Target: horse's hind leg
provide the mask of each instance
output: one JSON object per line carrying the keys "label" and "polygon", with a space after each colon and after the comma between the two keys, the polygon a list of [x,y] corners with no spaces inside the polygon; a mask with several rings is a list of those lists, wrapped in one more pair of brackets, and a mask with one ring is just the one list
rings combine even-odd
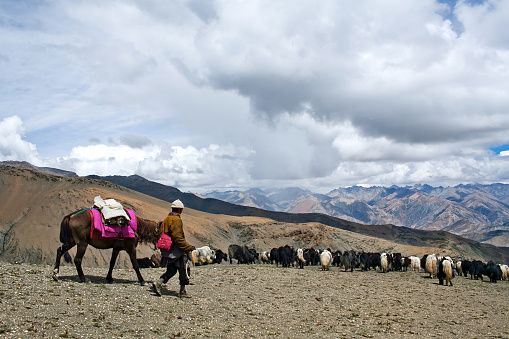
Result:
{"label": "horse's hind leg", "polygon": [[53,272],[52,273],[52,278],[56,281],[58,281],[58,276],[60,263],[63,252],[62,247],[64,247],[64,245],[63,245],[57,249],[56,260]]}
{"label": "horse's hind leg", "polygon": [[106,279],[108,283],[112,283],[113,282],[112,273],[114,267],[120,250],[117,248],[113,248],[112,252],[112,256],[111,256],[109,269]]}
{"label": "horse's hind leg", "polygon": [[70,249],[75,245],[70,246],[67,244],[62,244],[62,246],[57,249],[56,260],[54,268],[52,275],[52,278],[56,281],[58,281],[58,276],[61,259],[62,256]]}

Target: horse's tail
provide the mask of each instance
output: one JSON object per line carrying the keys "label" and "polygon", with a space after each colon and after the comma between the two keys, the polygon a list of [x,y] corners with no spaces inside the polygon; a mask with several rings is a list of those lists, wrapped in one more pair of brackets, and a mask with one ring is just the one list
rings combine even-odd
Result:
{"label": "horse's tail", "polygon": [[69,221],[72,214],[68,214],[70,215],[65,216],[62,221],[61,223],[60,234],[60,242],[64,244],[68,243],[71,232],[69,224]]}
{"label": "horse's tail", "polygon": [[69,237],[71,236],[71,232],[69,224],[70,217],[74,214],[70,214],[66,216],[65,216],[61,223],[60,236],[60,242],[63,244],[61,248],[64,250],[64,260],[68,263],[69,263],[73,260],[72,259],[70,255],[67,251],[69,248]]}

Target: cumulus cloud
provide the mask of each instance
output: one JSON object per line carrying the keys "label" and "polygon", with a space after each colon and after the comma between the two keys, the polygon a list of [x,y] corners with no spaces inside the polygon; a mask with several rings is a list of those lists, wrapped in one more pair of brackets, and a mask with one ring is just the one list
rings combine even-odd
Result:
{"label": "cumulus cloud", "polygon": [[0,121],[0,160],[28,161],[35,165],[39,164],[40,162],[35,145],[22,139],[26,129],[25,128],[21,119],[17,116],[11,116]]}
{"label": "cumulus cloud", "polygon": [[454,183],[508,180],[506,149],[496,155],[488,149],[493,145],[508,145],[509,34],[505,28],[509,5],[500,0],[445,1],[295,1],[290,4],[276,1],[234,2],[224,0],[156,2],[112,0],[105,3],[56,1],[29,6],[6,2],[0,4],[5,19],[0,24],[0,72],[6,85],[0,93],[0,118],[18,115],[17,128],[10,123],[1,156],[37,159],[35,145],[46,161],[83,174],[137,174],[187,189],[205,187],[280,186],[334,187],[359,183],[368,184]]}
{"label": "cumulus cloud", "polygon": [[[218,88],[237,91],[250,100],[254,112],[265,117],[300,112],[304,105],[309,105],[315,117],[334,123],[350,122],[363,133],[402,142],[431,142],[468,139],[473,134],[480,136],[502,130],[506,130],[509,126],[502,106],[509,102],[501,94],[507,91],[500,86],[500,81],[506,83],[508,79],[500,74],[499,68],[506,68],[506,49],[497,44],[479,41],[477,32],[471,39],[469,32],[479,30],[482,21],[490,19],[493,11],[476,10],[478,22],[469,23],[460,37],[438,12],[438,4],[431,2],[397,2],[398,6],[389,6],[385,3],[359,1],[354,4],[326,3],[287,7],[283,3],[258,2],[249,6],[249,16],[229,17],[232,11],[244,13],[241,9],[244,4],[218,6],[220,20],[200,35],[197,44],[208,51],[196,67],[208,70],[209,83]],[[460,20],[476,8],[463,3],[458,10]],[[493,25],[501,30],[504,24],[498,19]],[[287,15],[279,16],[280,11],[286,11]],[[498,1],[490,6],[502,6]],[[481,114],[486,118],[476,122]]]}
{"label": "cumulus cloud", "polygon": [[245,177],[249,170],[249,158],[251,154],[249,150],[235,147],[231,145],[211,145],[207,148],[197,149],[191,146],[185,147],[173,146],[163,143],[152,143],[139,147],[133,147],[126,145],[108,145],[102,144],[87,146],[80,146],[73,148],[68,156],[52,160],[47,160],[47,164],[70,169],[83,176],[94,174],[102,176],[115,175],[123,175],[127,176],[135,174],[169,185],[196,190],[202,190],[208,188],[225,187],[225,183],[230,182],[231,187],[241,187],[248,184],[249,180]]}

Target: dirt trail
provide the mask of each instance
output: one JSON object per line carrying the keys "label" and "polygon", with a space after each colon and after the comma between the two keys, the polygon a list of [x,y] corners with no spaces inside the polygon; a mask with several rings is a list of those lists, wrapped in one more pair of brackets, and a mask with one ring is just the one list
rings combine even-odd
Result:
{"label": "dirt trail", "polygon": [[[193,268],[192,282],[196,284],[187,288],[193,298],[180,300],[177,296],[178,280],[175,276],[169,283],[163,297],[157,297],[148,286],[138,286],[134,271],[130,269],[115,269],[113,285],[105,282],[106,268],[84,268],[90,283],[78,284],[74,267],[62,266],[59,283],[50,279],[51,266],[43,265],[13,264],[0,262],[0,337],[66,337],[81,338],[122,337],[145,338],[167,337],[198,338],[264,338],[268,337],[289,338],[358,338],[362,337],[399,338],[445,337],[450,338],[509,338],[509,281],[504,281],[494,284],[456,276],[453,287],[440,286],[422,272],[344,272],[335,267],[328,271],[320,271],[316,266],[303,269],[277,267],[266,265],[211,265]],[[156,280],[164,269],[143,269],[142,273],[147,281]]]}

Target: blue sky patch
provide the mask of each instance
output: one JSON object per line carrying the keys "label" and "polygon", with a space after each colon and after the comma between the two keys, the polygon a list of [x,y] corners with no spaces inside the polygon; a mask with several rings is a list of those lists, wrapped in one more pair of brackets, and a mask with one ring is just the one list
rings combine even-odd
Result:
{"label": "blue sky patch", "polygon": [[506,144],[502,145],[494,145],[490,147],[490,151],[491,150],[496,153],[494,154],[499,154],[504,151],[509,151],[509,144]]}
{"label": "blue sky patch", "polygon": [[[449,10],[444,12],[440,13],[442,15],[443,19],[447,19],[451,21],[453,26],[454,31],[459,35],[464,31],[464,29],[463,24],[459,21],[458,20],[454,14],[454,10],[456,3],[457,5],[458,0],[438,0],[439,3],[447,4],[449,6]],[[465,3],[471,6],[474,6],[482,4],[487,0],[466,0]]]}

